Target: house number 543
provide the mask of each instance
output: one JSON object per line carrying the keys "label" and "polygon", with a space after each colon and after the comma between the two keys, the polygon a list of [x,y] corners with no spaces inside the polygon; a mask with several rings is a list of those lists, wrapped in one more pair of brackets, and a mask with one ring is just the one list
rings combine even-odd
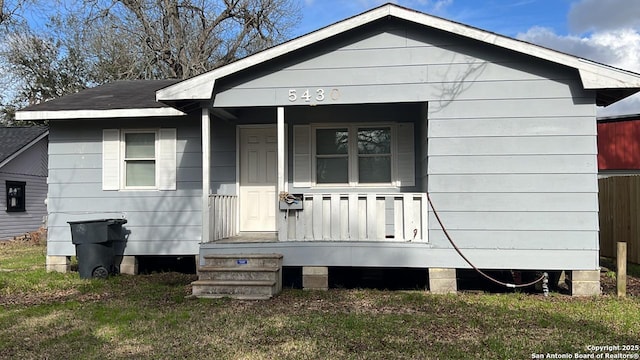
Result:
{"label": "house number 543", "polygon": [[[294,102],[299,101],[310,102],[313,98],[316,101],[320,102],[325,100],[327,96],[323,88],[318,88],[314,90],[305,89],[300,95],[296,89],[289,89],[288,98],[290,102]],[[336,100],[339,98],[339,90],[334,88],[330,93],[331,99]]]}

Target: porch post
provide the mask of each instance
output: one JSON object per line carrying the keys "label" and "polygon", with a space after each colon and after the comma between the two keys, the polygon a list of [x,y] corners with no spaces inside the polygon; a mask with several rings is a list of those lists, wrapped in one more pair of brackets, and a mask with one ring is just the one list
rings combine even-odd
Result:
{"label": "porch post", "polygon": [[201,242],[205,243],[210,241],[210,208],[209,204],[210,182],[210,115],[209,107],[206,108],[202,108],[202,135],[201,133],[202,141],[202,237]]}
{"label": "porch post", "polygon": [[[278,107],[277,110],[277,181],[277,187],[276,196],[279,196],[280,192],[286,191],[285,184],[285,140],[284,107]],[[275,214],[279,214],[277,222],[278,240],[283,241],[287,240],[287,221],[278,207]],[[279,204],[277,200],[275,204]]]}

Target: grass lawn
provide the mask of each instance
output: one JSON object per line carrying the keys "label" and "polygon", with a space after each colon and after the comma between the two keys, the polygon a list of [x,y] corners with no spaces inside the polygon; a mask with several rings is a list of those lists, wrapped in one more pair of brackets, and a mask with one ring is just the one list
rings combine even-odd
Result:
{"label": "grass lawn", "polygon": [[[588,347],[594,345],[640,345],[640,296],[631,296],[621,299],[608,295],[590,298],[573,298],[555,293],[547,298],[537,295],[517,294],[466,294],[438,296],[419,291],[333,290],[322,292],[287,290],[270,301],[201,300],[187,298],[194,275],[174,273],[112,277],[105,281],[79,279],[77,273],[61,274],[44,272],[45,246],[12,242],[0,244],[0,359],[347,359],[533,359],[535,354],[552,355],[583,353],[595,355],[640,354],[640,349],[631,351],[594,351]],[[635,267],[629,269],[636,281],[640,273]]]}

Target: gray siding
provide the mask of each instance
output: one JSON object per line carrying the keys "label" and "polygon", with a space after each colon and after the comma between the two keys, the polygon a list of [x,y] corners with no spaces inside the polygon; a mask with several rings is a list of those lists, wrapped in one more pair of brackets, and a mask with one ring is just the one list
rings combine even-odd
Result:
{"label": "gray siding", "polygon": [[[289,110],[300,106],[357,104],[422,102],[427,108],[422,117],[428,119],[426,124],[417,116],[413,119],[417,136],[416,146],[417,186],[430,192],[446,226],[462,249],[479,256],[474,259],[478,266],[486,268],[536,268],[536,264],[549,268],[596,268],[598,263],[598,226],[595,93],[583,90],[577,71],[565,67],[441,32],[400,22],[390,22],[356,30],[293,55],[288,59],[275,61],[259,66],[251,74],[245,73],[218,82],[214,106],[286,106]],[[429,251],[439,254],[437,266],[464,267],[431,214],[429,218]],[[300,95],[309,88],[311,97],[308,101],[301,100]],[[316,99],[317,89],[334,96]],[[296,90],[297,100],[289,101],[289,90]],[[521,261],[529,256],[544,257],[540,260]]]}
{"label": "gray siding", "polygon": [[[537,262],[550,269],[570,269],[567,257],[573,257],[572,266],[595,269],[598,265],[598,222],[596,122],[593,94],[580,90],[579,79],[572,73],[540,62],[518,66],[503,59],[503,64],[489,64],[473,71],[474,82],[463,85],[454,98],[429,102],[428,190],[450,235],[465,252],[470,253],[501,249],[501,255],[493,257],[477,255],[474,261],[477,266],[488,268],[504,268],[508,264],[530,269]],[[430,242],[435,249],[446,249],[451,247],[432,214],[429,219]],[[462,73],[458,64],[447,69],[439,64],[430,75],[448,81],[451,73]],[[532,256],[545,256],[534,261],[524,259]],[[445,85],[442,95],[448,90]]]}
{"label": "gray siding", "polygon": [[[11,238],[29,232],[38,230],[44,223],[47,213],[47,208],[44,201],[47,195],[47,138],[44,138],[19,155],[10,162],[0,169],[0,239]],[[6,181],[20,181],[25,182],[25,212],[6,212],[6,190],[5,185]]]}
{"label": "gray siding", "polygon": [[[500,256],[474,258],[475,265],[486,268],[503,268],[506,264],[522,262],[520,268],[531,267],[523,259],[537,254],[546,258],[536,261],[551,269],[569,268],[567,257],[581,255],[571,261],[584,268],[598,268],[598,242],[597,157],[595,111],[594,102],[589,93],[577,91],[578,80],[560,82],[547,80],[547,88],[519,78],[510,79],[504,76],[502,82],[496,82],[484,98],[464,97],[450,101],[429,102],[429,180],[428,189],[450,235],[464,251],[473,253],[493,249],[508,250]],[[435,249],[451,248],[434,217],[430,216],[430,242]],[[520,98],[528,92],[529,99]]]}
{"label": "gray siding", "polygon": [[[48,255],[75,255],[75,249],[71,242],[70,228],[67,222],[94,219],[125,217],[129,222],[124,227],[129,233],[125,251],[126,255],[173,255],[196,254],[201,237],[202,182],[200,122],[196,116],[176,119],[131,119],[100,121],[52,121],[50,130],[49,163],[49,228]],[[177,128],[177,191],[102,191],[102,130],[106,128],[136,129],[155,128]]]}
{"label": "gray siding", "polygon": [[[444,107],[452,101],[493,99],[511,101],[521,98],[526,104],[531,98],[551,99],[568,99],[586,97],[586,103],[592,103],[593,94],[583,94],[576,71],[553,64],[535,61],[526,56],[459,38],[438,31],[392,22],[384,26],[360,29],[324,45],[319,45],[290,60],[265,65],[254,72],[252,77],[232,78],[221,82],[213,106],[281,106],[317,104],[321,105],[429,101],[431,112]],[[308,102],[299,98],[293,102],[289,100],[289,90],[296,90],[300,96],[308,88],[312,97]],[[316,100],[316,89],[324,89],[326,96],[322,101]]]}

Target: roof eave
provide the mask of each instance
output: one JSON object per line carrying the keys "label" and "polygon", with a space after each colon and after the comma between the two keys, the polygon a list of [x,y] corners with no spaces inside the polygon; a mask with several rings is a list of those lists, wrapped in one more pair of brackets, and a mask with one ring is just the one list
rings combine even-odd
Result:
{"label": "roof eave", "polygon": [[608,106],[626,98],[640,92],[640,88],[622,88],[624,89],[617,88],[612,89],[598,89],[596,92],[596,105],[601,106]]}
{"label": "roof eave", "polygon": [[640,87],[640,75],[632,72],[593,62],[585,59],[579,59],[579,62],[584,65],[578,68],[583,85],[585,89],[610,89],[617,88],[621,89],[626,88],[636,88]]}
{"label": "roof eave", "polygon": [[183,112],[171,107],[164,107],[160,108],[121,109],[93,110],[68,110],[46,111],[16,111],[16,120],[25,121],[42,121],[53,120],[76,119],[122,118],[154,117],[173,116],[180,116],[187,115]]}

